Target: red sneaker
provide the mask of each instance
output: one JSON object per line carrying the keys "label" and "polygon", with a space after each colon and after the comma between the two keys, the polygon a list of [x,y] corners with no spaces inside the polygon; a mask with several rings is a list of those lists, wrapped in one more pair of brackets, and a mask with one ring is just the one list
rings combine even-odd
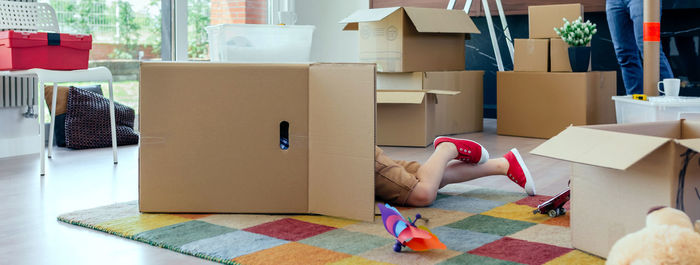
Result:
{"label": "red sneaker", "polygon": [[489,160],[489,155],[485,148],[476,142],[470,140],[453,138],[441,136],[442,137],[437,137],[434,141],[434,147],[437,147],[440,143],[447,142],[453,143],[457,147],[458,155],[455,159],[460,160],[467,163],[474,164],[482,164]]}
{"label": "red sneaker", "polygon": [[509,162],[509,168],[507,172],[507,177],[514,182],[525,189],[526,193],[531,196],[536,194],[534,182],[531,175],[517,149],[513,148],[510,152],[504,155],[504,158]]}

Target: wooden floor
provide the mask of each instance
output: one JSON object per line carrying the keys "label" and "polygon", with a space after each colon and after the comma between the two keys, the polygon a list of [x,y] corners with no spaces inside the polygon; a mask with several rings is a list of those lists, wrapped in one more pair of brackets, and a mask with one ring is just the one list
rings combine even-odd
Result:
{"label": "wooden floor", "polygon": [[[136,200],[138,188],[137,175],[138,148],[134,146],[119,147],[119,166],[111,163],[111,148],[77,151],[59,148],[53,158],[47,161],[47,173],[45,177],[39,177],[38,155],[0,159],[0,264],[216,264],[200,259],[56,221],[56,217],[62,213],[126,201]],[[513,147],[518,148],[534,176],[538,193],[552,195],[566,187],[570,170],[570,163],[529,155],[530,151],[544,140],[501,136],[495,134],[495,120],[486,119],[484,133],[465,134],[457,136],[476,140],[485,146],[492,157],[501,156]],[[387,154],[397,159],[425,161],[433,150],[432,146],[427,148],[406,148],[388,147],[384,148]],[[523,190],[502,176],[492,176],[468,182],[467,184],[516,191]]]}

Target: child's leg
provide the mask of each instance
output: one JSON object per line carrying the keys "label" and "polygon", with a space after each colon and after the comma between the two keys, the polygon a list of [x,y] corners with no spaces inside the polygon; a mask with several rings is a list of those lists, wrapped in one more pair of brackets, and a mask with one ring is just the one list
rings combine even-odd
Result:
{"label": "child's leg", "polygon": [[418,183],[411,192],[406,203],[413,206],[426,206],[432,204],[437,195],[437,190],[441,187],[441,183],[448,163],[458,155],[457,147],[454,144],[446,142],[435,147],[435,150],[428,160],[418,169],[416,176],[419,181]]}
{"label": "child's leg", "polygon": [[498,175],[505,175],[512,181],[524,188],[529,195],[535,195],[535,186],[529,171],[522,160],[517,150],[513,149],[502,158],[492,159],[482,164],[470,164],[458,161],[451,161],[454,156],[457,152],[455,145],[450,143],[444,143],[437,146],[435,151],[424,165],[420,167],[415,176],[419,181],[409,196],[406,203],[413,206],[426,206],[432,204],[436,197],[438,189],[453,183],[459,183],[487,176]]}
{"label": "child's leg", "polygon": [[505,158],[489,159],[486,163],[479,165],[472,165],[455,161],[449,163],[445,171],[439,189],[449,184],[459,183],[483,177],[495,175],[506,175],[509,165],[508,161]]}
{"label": "child's leg", "polygon": [[457,152],[454,144],[449,143],[445,143],[438,146],[426,163],[421,166],[416,175],[416,177],[420,180],[408,198],[407,204],[415,206],[426,206],[431,204],[435,199],[438,190],[448,184],[459,183],[486,176],[497,175],[505,175],[508,169],[508,163],[504,158],[492,159],[483,164],[477,165],[469,164],[459,161],[452,160]]}

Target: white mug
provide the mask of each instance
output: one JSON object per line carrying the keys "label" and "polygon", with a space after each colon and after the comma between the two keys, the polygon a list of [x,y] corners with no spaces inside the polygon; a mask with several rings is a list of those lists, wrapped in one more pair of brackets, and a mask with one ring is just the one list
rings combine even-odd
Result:
{"label": "white mug", "polygon": [[[657,90],[665,94],[665,96],[670,96],[675,97],[679,96],[680,88],[680,79],[672,78],[668,78],[670,79],[664,79],[664,80],[657,83]],[[664,88],[665,89],[661,90],[659,84],[663,83],[664,84]]]}

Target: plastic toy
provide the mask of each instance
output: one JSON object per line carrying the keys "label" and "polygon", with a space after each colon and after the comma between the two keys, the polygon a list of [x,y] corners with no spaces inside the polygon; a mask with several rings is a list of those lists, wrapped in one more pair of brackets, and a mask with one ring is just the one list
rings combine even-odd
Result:
{"label": "plastic toy", "polygon": [[396,252],[400,252],[404,246],[416,251],[423,251],[433,249],[446,249],[446,246],[433,234],[425,226],[416,226],[415,222],[423,217],[419,214],[416,213],[415,220],[411,221],[410,218],[407,220],[399,213],[397,209],[387,204],[377,204],[380,210],[382,216],[382,220],[387,231],[398,240],[392,249]]}
{"label": "plastic toy", "polygon": [[551,217],[555,217],[566,214],[566,210],[563,206],[570,198],[570,187],[565,190],[542,204],[538,205],[537,209],[533,211],[533,214],[547,214]]}

